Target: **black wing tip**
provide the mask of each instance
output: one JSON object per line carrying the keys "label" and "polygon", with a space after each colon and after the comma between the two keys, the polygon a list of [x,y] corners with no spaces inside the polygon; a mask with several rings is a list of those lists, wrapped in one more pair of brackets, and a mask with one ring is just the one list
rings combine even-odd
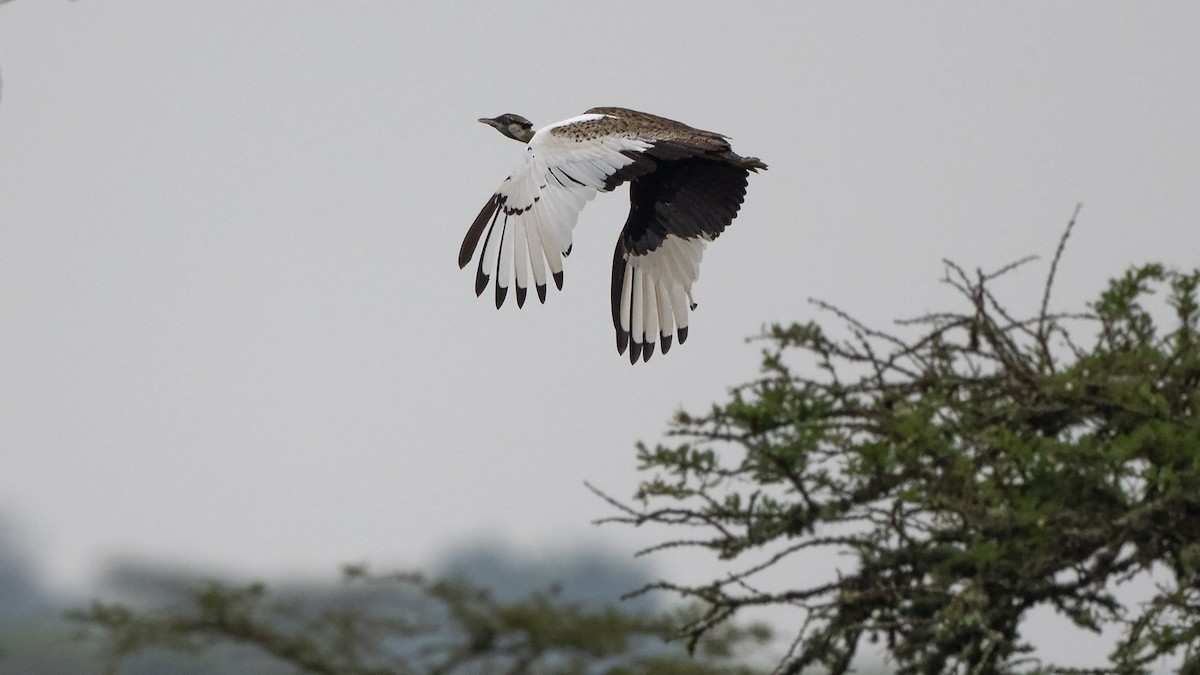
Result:
{"label": "black wing tip", "polygon": [[679,344],[682,344],[686,342],[688,335],[688,327],[684,326],[677,329],[678,339]]}
{"label": "black wing tip", "polygon": [[475,292],[477,297],[481,296],[484,291],[485,291],[489,281],[489,276],[481,272],[476,276]]}
{"label": "black wing tip", "polygon": [[563,286],[563,280],[564,276],[562,271],[553,273],[553,279],[558,290],[562,290]]}
{"label": "black wing tip", "polygon": [[545,284],[537,284],[535,286],[538,297],[541,304],[545,304],[547,293],[547,288]]}
{"label": "black wing tip", "polygon": [[[628,356],[631,364],[649,361],[656,351],[656,341],[641,342],[632,338],[631,333],[618,329],[616,336],[618,354],[625,354],[627,348],[629,352]],[[659,335],[662,355],[668,353],[674,343],[672,335]],[[680,333],[680,344],[686,340],[687,331],[685,327]]]}
{"label": "black wing tip", "polygon": [[506,298],[508,288],[497,284],[495,294],[495,305],[497,309],[500,309]]}
{"label": "black wing tip", "polygon": [[518,308],[523,308],[527,293],[527,288],[523,288],[517,285],[516,290],[516,299]]}
{"label": "black wing tip", "polygon": [[[648,362],[656,352],[656,341],[642,342],[632,339],[629,332],[618,330],[616,336],[618,354],[624,354],[628,348],[629,363]],[[661,348],[657,350],[664,354],[668,353],[674,343],[672,335],[660,335]],[[686,340],[686,328],[681,331],[680,343]]]}

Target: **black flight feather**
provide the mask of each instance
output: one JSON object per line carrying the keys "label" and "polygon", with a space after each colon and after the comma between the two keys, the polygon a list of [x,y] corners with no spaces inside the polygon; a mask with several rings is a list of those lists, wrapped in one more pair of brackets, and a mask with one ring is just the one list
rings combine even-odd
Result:
{"label": "black flight feather", "polygon": [[499,205],[499,195],[493,195],[491,199],[487,202],[469,229],[460,247],[458,262],[460,269],[465,267],[471,260],[483,230],[489,222],[493,221]]}

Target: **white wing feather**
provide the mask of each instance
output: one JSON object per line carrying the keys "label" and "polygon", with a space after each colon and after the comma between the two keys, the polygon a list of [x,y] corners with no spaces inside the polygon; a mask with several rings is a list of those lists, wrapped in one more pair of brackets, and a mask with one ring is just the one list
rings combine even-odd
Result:
{"label": "white wing feather", "polygon": [[673,335],[677,335],[680,343],[686,341],[689,310],[695,306],[692,300],[692,287],[699,277],[699,268],[705,246],[711,239],[705,236],[689,238],[668,235],[658,247],[644,255],[625,254],[625,267],[619,307],[620,330],[627,334],[631,349],[631,359],[648,358],[656,341],[661,341],[664,353],[670,348]]}
{"label": "white wing feather", "polygon": [[634,161],[623,152],[643,152],[650,144],[639,139],[609,136],[595,139],[579,140],[550,132],[555,128],[602,117],[595,113],[565,120],[539,130],[528,143],[524,161],[502,184],[496,193],[500,208],[484,236],[480,271],[485,277],[494,275],[498,305],[502,303],[508,288],[514,280],[518,288],[518,300],[522,303],[531,271],[543,302],[546,278],[538,250],[545,259],[557,284],[561,286],[562,256],[571,250],[573,230],[581,210],[604,187],[608,178]]}

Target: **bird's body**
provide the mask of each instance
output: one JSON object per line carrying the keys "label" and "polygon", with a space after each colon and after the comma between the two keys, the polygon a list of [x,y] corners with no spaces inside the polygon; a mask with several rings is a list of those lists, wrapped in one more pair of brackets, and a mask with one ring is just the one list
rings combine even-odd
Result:
{"label": "bird's body", "polygon": [[695,306],[691,296],[704,247],[733,221],[744,197],[749,172],[767,168],[759,159],[735,154],[724,136],[660,117],[621,108],[601,107],[533,132],[530,122],[513,114],[482,120],[508,137],[528,143],[524,161],[502,184],[471,225],[460,250],[459,266],[469,264],[482,237],[483,244],[476,275],[476,294],[482,294],[495,274],[495,305],[500,308],[514,282],[518,307],[524,304],[531,276],[540,301],[546,298],[547,272],[561,290],[563,279],[562,258],[571,252],[572,230],[584,205],[599,191],[611,191],[623,182],[630,182],[631,209],[614,251],[611,303],[619,353],[629,349],[631,362],[649,359],[659,341],[665,354],[676,335],[680,344],[687,339],[688,313]]}

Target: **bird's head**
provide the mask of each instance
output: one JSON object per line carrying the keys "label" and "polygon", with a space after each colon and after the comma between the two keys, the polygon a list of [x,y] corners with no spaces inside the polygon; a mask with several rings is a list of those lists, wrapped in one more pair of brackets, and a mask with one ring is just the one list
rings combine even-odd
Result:
{"label": "bird's head", "polygon": [[507,113],[494,118],[480,118],[479,122],[490,125],[506,136],[527,144],[534,135],[531,122],[522,116],[511,113]]}

